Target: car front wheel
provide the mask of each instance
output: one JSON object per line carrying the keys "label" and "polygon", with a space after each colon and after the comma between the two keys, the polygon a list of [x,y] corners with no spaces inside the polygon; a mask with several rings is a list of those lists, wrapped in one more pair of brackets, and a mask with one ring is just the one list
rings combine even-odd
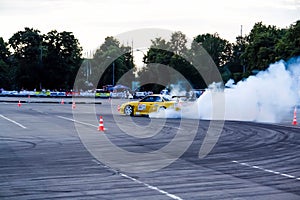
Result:
{"label": "car front wheel", "polygon": [[132,116],[133,114],[133,107],[129,105],[126,105],[124,109],[124,111],[125,115]]}

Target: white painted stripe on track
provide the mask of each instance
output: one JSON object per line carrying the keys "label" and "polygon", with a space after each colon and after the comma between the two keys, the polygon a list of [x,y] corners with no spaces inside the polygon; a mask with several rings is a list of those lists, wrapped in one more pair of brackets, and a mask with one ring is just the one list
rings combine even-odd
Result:
{"label": "white painted stripe on track", "polygon": [[243,162],[241,162],[234,160],[235,161],[231,161],[231,162],[241,165],[249,167],[255,169],[257,169],[270,173],[283,176],[285,177],[294,179],[300,181],[300,178],[298,178],[295,176],[289,174],[283,173],[281,173],[277,171],[266,169],[262,167],[254,165],[251,165],[247,163]]}
{"label": "white painted stripe on track", "polygon": [[[77,123],[89,126],[96,127],[98,128],[99,127],[93,124],[88,123],[79,121],[78,120],[74,120],[74,119],[61,116],[57,115],[57,117],[63,119]],[[182,129],[178,127],[175,127],[164,125],[162,127],[168,128],[179,129],[177,130],[182,130]],[[106,127],[105,130],[108,130]]]}
{"label": "white painted stripe on track", "polygon": [[181,200],[183,199],[177,196],[172,194],[171,194],[165,191],[158,188],[159,187],[152,186],[148,184],[134,178],[123,173],[120,173],[121,176],[131,180],[135,182],[143,185],[150,189],[157,191],[160,193],[165,195],[173,199],[177,200]]}
{"label": "white painted stripe on track", "polygon": [[295,178],[295,176],[287,174],[281,173],[280,175],[290,178]]}
{"label": "white painted stripe on track", "polygon": [[[119,172],[119,174],[123,177],[131,180],[135,182],[143,185],[152,190],[154,190],[171,198],[175,200],[183,200],[183,199],[175,195],[169,193],[163,190],[159,189],[159,188],[148,184],[134,178],[123,173]],[[79,121],[69,118],[61,116],[56,116],[62,119],[68,120],[73,122],[78,123],[85,125],[96,127],[99,127],[92,124]],[[93,162],[94,162],[105,167],[106,168],[110,169],[116,172],[117,171],[113,169],[108,166],[105,165],[101,163],[96,160],[93,160]]]}
{"label": "white painted stripe on track", "polygon": [[19,123],[13,120],[6,117],[1,114],[0,113],[0,117],[4,118],[2,119],[6,119],[6,120],[11,122],[20,127],[24,129],[28,128]]}
{"label": "white painted stripe on track", "polygon": [[171,198],[171,199],[178,200],[183,200],[182,198],[173,194],[167,192],[163,190],[158,188],[158,187],[150,185],[146,183],[136,179],[137,178],[134,178],[121,172],[117,172],[117,171],[104,164],[103,164],[98,161],[94,159],[95,160],[91,160],[94,162],[98,164],[99,165],[104,166],[104,167],[109,169],[115,172],[116,173],[117,173],[121,176],[134,182],[139,184],[143,185],[149,189],[154,190]]}
{"label": "white painted stripe on track", "polygon": [[87,123],[72,119],[73,118],[69,118],[61,116],[56,116],[59,118],[63,119],[77,123],[85,125],[95,127],[99,127],[93,124]]}

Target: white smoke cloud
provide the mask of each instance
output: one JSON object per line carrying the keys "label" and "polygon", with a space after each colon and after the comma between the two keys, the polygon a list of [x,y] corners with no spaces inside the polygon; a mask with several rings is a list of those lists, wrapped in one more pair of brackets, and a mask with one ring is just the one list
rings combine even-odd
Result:
{"label": "white smoke cloud", "polygon": [[186,94],[186,90],[184,86],[183,87],[183,83],[179,83],[175,84],[171,84],[170,87],[171,88],[170,95],[173,96],[185,96]]}
{"label": "white smoke cloud", "polygon": [[[231,80],[225,85],[229,87],[222,91],[209,88],[196,102],[184,106],[180,112],[166,110],[163,116],[170,118],[189,118],[215,120],[227,120],[250,121],[277,123],[281,121],[290,111],[293,107],[297,105],[299,97],[300,75],[300,57],[292,59],[287,62],[281,61],[270,65],[266,71],[261,71],[255,76],[251,76],[245,80],[238,82],[235,86]],[[149,117],[162,117],[162,114],[154,114]],[[225,97],[222,101],[222,94]],[[223,109],[217,109],[215,108],[225,108]],[[217,106],[216,104],[221,104]]]}

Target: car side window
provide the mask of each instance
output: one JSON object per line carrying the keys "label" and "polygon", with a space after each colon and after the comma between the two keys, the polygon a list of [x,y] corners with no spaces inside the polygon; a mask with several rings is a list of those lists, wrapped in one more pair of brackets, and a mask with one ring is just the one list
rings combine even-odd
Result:
{"label": "car side window", "polygon": [[161,97],[157,96],[155,97],[154,98],[154,102],[162,102],[162,101]]}
{"label": "car side window", "polygon": [[[145,99],[140,100],[140,102],[163,102],[163,101],[162,97],[158,96],[149,96],[147,97],[143,98]],[[164,100],[166,101],[165,98]]]}
{"label": "car side window", "polygon": [[151,96],[149,96],[145,98],[140,101],[141,102],[153,102],[153,97]]}
{"label": "car side window", "polygon": [[154,102],[155,101],[155,97],[151,96],[150,95],[148,103],[149,102]]}

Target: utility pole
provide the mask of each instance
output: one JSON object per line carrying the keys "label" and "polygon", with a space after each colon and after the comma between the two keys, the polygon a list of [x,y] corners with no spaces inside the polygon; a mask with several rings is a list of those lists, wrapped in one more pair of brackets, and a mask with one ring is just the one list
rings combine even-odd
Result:
{"label": "utility pole", "polygon": [[[241,36],[240,34],[241,40],[242,42],[243,32],[243,25],[241,25],[241,29],[240,32]],[[246,68],[244,64],[243,66],[243,74],[245,74],[246,70]],[[240,47],[240,49],[241,49],[241,48]]]}
{"label": "utility pole", "polygon": [[112,66],[112,72],[113,70],[112,75],[112,84],[114,87],[115,81],[115,61],[113,61]]}
{"label": "utility pole", "polygon": [[241,25],[241,31],[240,29],[241,36],[242,38],[242,33],[243,25]]}

